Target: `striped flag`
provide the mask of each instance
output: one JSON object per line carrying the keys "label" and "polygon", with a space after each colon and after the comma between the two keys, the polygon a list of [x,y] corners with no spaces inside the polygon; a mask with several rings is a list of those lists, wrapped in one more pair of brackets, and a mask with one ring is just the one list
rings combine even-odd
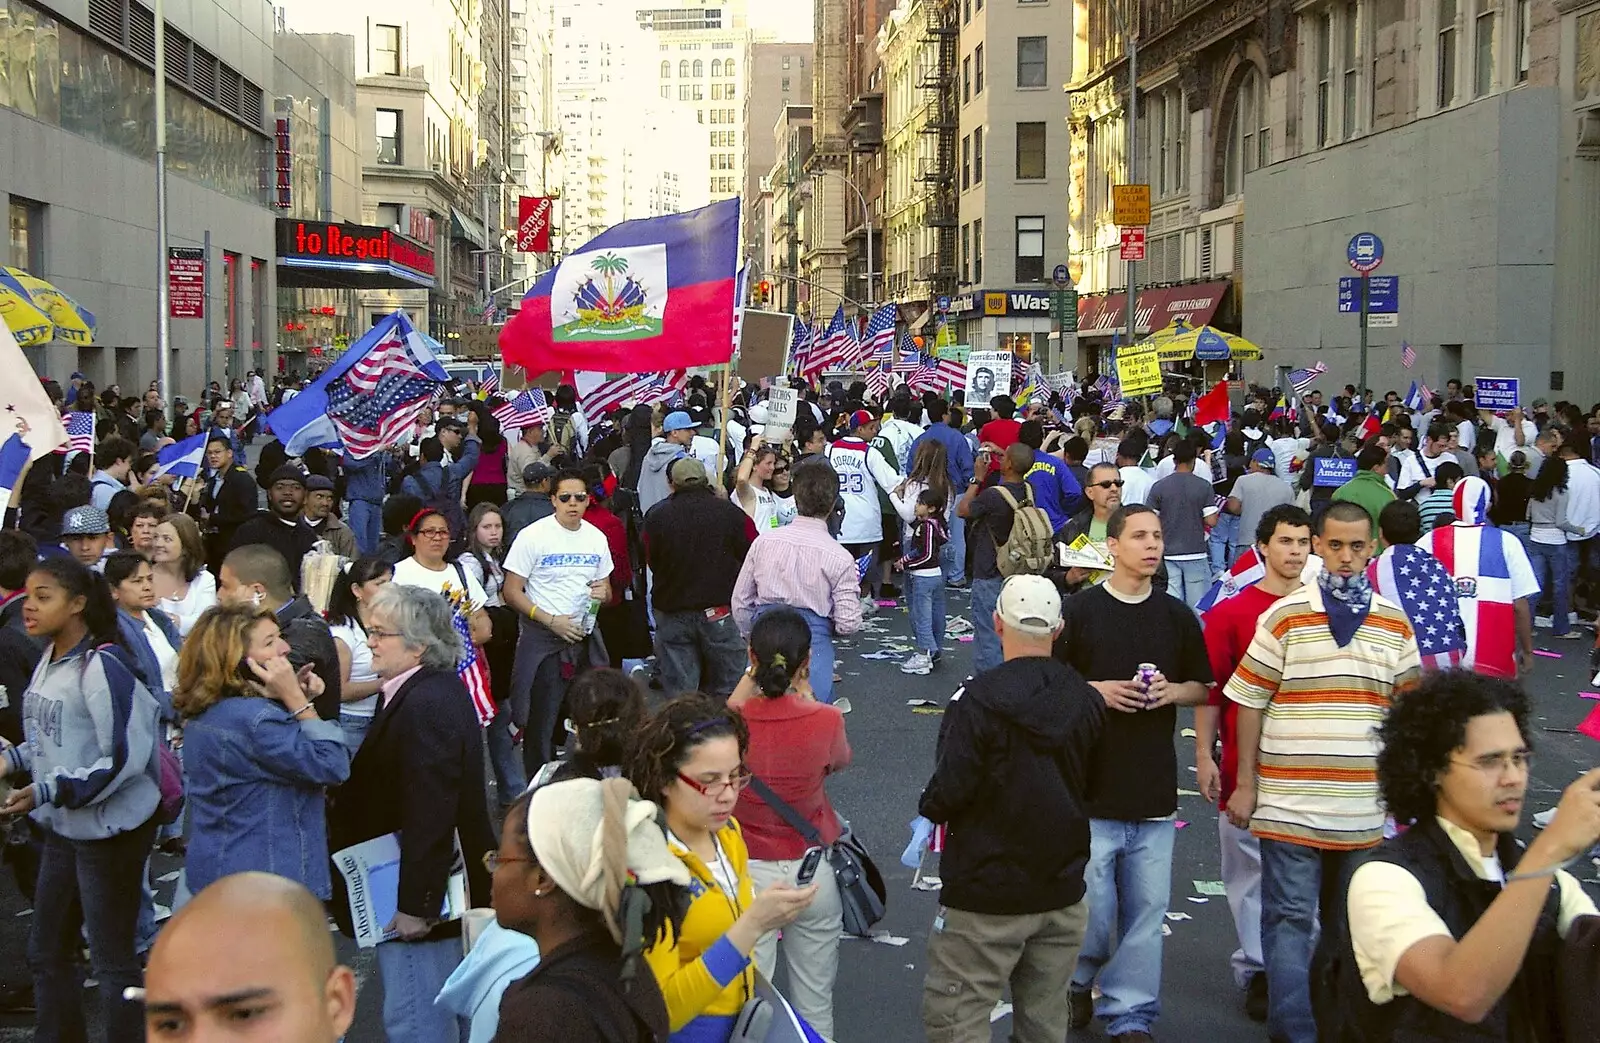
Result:
{"label": "striped flag", "polygon": [[1419,411],[1426,408],[1427,400],[1417,382],[1413,380],[1403,400],[1405,406],[1414,411]]}
{"label": "striped flag", "polygon": [[735,293],[732,322],[730,358],[732,353],[737,353],[740,347],[742,334],[742,325],[747,297],[749,276],[749,264],[747,260],[738,270],[735,281]]}
{"label": "striped flag", "polygon": [[688,373],[685,368],[668,371],[636,375],[636,404],[647,405],[669,402],[686,391],[688,380]]}
{"label": "striped flag", "polygon": [[458,675],[466,688],[481,726],[487,726],[496,717],[496,705],[490,690],[490,682],[486,660],[471,638],[466,591],[459,591],[453,595],[447,592],[446,597],[451,601],[453,626],[462,641],[463,652],[458,664]]}
{"label": "striped flag", "polygon": [[596,424],[607,414],[622,405],[635,400],[636,388],[634,374],[627,374],[615,379],[608,379],[603,373],[581,372],[576,373],[574,383],[578,396],[579,406],[585,418],[591,425]]}
{"label": "striped flag", "polygon": [[893,372],[908,375],[915,372],[920,362],[920,353],[911,332],[907,329],[900,337],[897,356],[892,366]]}
{"label": "striped flag", "polygon": [[207,436],[204,431],[191,437],[157,451],[157,465],[151,473],[151,481],[170,473],[180,478],[193,478],[199,475],[206,447]]}
{"label": "striped flag", "polygon": [[854,360],[856,340],[854,332],[844,313],[843,305],[839,304],[834,316],[820,342],[816,343],[808,357],[803,375],[821,373],[830,368],[841,368]]}
{"label": "striped flag", "polygon": [[789,348],[787,372],[794,375],[798,375],[804,372],[808,356],[812,349],[813,331],[809,324],[796,316],[792,322],[792,334]]}
{"label": "striped flag", "polygon": [[1417,354],[1414,348],[1410,345],[1408,341],[1403,340],[1401,346],[1401,360],[1404,367],[1408,369],[1413,367],[1417,360]]}
{"label": "striped flag", "polygon": [[1240,590],[1261,580],[1265,575],[1265,566],[1254,546],[1250,546],[1195,604],[1196,612],[1204,613],[1219,602],[1236,595]]}
{"label": "striped flag", "polygon": [[480,384],[480,391],[485,397],[499,392],[501,385],[500,377],[497,371],[492,366],[483,368]]}
{"label": "striped flag", "polygon": [[349,454],[356,459],[364,458],[398,442],[420,419],[436,389],[442,387],[424,373],[420,362],[412,354],[405,339],[392,329],[392,334],[376,342],[341,377],[330,382],[326,389],[330,415]]}
{"label": "striped flag", "polygon": [[93,412],[72,411],[64,416],[63,421],[68,437],[67,447],[69,452],[83,452],[92,454],[94,449],[96,420]]}
{"label": "striped flag", "polygon": [[520,430],[536,425],[543,425],[549,421],[552,411],[544,391],[537,387],[522,392],[503,405],[491,411],[491,415],[499,422],[503,430],[509,431]]}
{"label": "striped flag", "polygon": [[1450,574],[1432,553],[1416,545],[1399,544],[1388,548],[1367,566],[1368,578],[1376,592],[1399,605],[1412,624],[1424,669],[1447,669],[1461,665],[1466,653],[1467,639],[1456,601],[1456,585]]}
{"label": "striped flag", "polygon": [[1310,368],[1300,368],[1290,371],[1287,376],[1288,383],[1296,395],[1304,396],[1309,390],[1319,376],[1326,372],[1326,365],[1319,361]]}
{"label": "striped flag", "polygon": [[868,322],[863,339],[856,353],[856,361],[859,365],[875,358],[882,366],[882,360],[892,360],[894,336],[898,313],[897,305],[887,304],[874,311]]}
{"label": "striped flag", "polygon": [[[1538,593],[1538,584],[1525,550],[1514,535],[1496,527],[1480,524],[1450,524],[1425,532],[1416,546],[1432,554],[1452,578],[1456,607],[1465,632],[1466,652],[1461,665],[1478,673],[1508,678],[1515,676],[1515,601]],[[1468,486],[1467,494],[1476,491],[1479,503],[1452,503],[1465,513],[1462,520],[1481,519],[1488,496],[1486,486],[1479,478],[1464,479],[1457,487]],[[1425,632],[1417,627],[1419,647]]]}

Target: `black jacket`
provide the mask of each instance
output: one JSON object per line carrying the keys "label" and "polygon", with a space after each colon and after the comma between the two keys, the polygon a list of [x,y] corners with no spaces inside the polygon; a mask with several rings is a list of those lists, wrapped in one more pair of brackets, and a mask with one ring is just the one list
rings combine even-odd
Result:
{"label": "black jacket", "polygon": [[692,486],[675,492],[652,507],[645,517],[644,530],[648,560],[653,576],[652,605],[657,612],[695,611],[730,605],[732,592],[751,542],[749,517],[739,507],[708,488]]}
{"label": "black jacket", "polygon": [[[485,905],[489,895],[489,877],[481,858],[497,846],[486,806],[481,730],[469,696],[454,669],[421,667],[377,713],[353,761],[349,779],[330,794],[328,822],[330,852],[392,832],[400,833],[401,858],[398,891],[398,910],[424,919],[438,916],[453,862],[455,840],[459,835],[472,904]],[[334,874],[333,908],[341,930],[351,935],[349,911],[340,874]],[[436,926],[426,940],[460,937],[459,920]]]}
{"label": "black jacket", "polygon": [[213,477],[205,478],[199,502],[201,508],[209,512],[210,525],[215,530],[230,534],[236,528],[255,516],[258,510],[259,497],[257,488],[249,473],[243,467],[236,464],[223,475],[220,488],[215,497],[212,492]]}
{"label": "black jacket", "polygon": [[941,863],[942,903],[953,908],[992,915],[1015,915],[1060,909],[1078,903],[1085,894],[1084,872],[1090,852],[1090,825],[1084,805],[1090,755],[1104,725],[1104,701],[1074,670],[1047,656],[1013,659],[968,681],[948,705],[941,727],[936,768],[919,801],[920,814],[949,828]]}
{"label": "black jacket", "polygon": [[669,1037],[670,1026],[666,1005],[654,976],[641,960],[629,985],[620,983],[621,949],[602,928],[552,949],[529,974],[508,986],[501,998],[498,1027],[494,1039],[498,1043],[661,1043]]}
{"label": "black jacket", "polygon": [[533,523],[554,514],[554,506],[549,494],[529,491],[509,501],[501,510],[504,531],[503,536],[503,546],[509,547],[518,533]]}
{"label": "black jacket", "polygon": [[316,611],[307,598],[301,595],[281,607],[276,614],[284,640],[289,646],[289,660],[297,670],[309,663],[313,672],[323,681],[325,692],[315,702],[319,717],[325,720],[338,720],[341,701],[341,672],[335,643],[327,623]]}
{"label": "black jacket", "polygon": [[303,556],[311,551],[319,535],[302,518],[288,524],[269,511],[261,511],[235,529],[228,543],[228,550],[251,544],[267,545],[278,551],[287,563],[293,589],[298,593],[301,589],[301,570]]}
{"label": "black jacket", "polygon": [[24,742],[21,713],[25,693],[46,646],[43,641],[28,636],[22,626],[21,609],[25,598],[17,595],[0,606],[0,686],[7,694],[7,706],[0,709],[0,735],[17,746]]}

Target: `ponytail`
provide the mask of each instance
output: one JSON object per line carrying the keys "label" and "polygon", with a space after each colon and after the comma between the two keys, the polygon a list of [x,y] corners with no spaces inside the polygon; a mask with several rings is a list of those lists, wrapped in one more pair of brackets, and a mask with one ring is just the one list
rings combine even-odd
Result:
{"label": "ponytail", "polygon": [[39,561],[29,572],[47,574],[65,591],[68,597],[83,597],[85,601],[82,617],[89,638],[94,645],[114,644],[121,645],[116,609],[106,577],[69,557],[51,557]]}
{"label": "ponytail", "polygon": [[765,613],[753,626],[750,637],[750,648],[755,658],[753,677],[764,696],[771,698],[781,697],[789,690],[802,665],[807,662],[811,649],[811,632],[806,620],[793,610],[779,609]]}

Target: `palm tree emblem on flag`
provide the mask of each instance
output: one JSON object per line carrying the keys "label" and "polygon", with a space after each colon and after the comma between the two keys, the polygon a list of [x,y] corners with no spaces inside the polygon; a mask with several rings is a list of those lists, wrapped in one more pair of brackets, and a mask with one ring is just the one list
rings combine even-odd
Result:
{"label": "palm tree emblem on flag", "polygon": [[652,245],[635,248],[605,250],[575,255],[563,262],[557,276],[557,294],[553,294],[552,333],[556,341],[592,340],[601,339],[609,341],[642,339],[660,336],[666,299],[667,271],[664,245]]}

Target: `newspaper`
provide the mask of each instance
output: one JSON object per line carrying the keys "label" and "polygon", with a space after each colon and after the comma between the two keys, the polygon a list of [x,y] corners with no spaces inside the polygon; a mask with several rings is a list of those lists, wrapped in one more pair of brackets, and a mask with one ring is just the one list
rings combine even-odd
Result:
{"label": "newspaper", "polygon": [[[370,948],[399,936],[388,928],[397,914],[401,856],[398,833],[389,833],[340,850],[332,855],[332,861],[345,882],[355,938],[360,948]],[[469,908],[464,858],[457,835],[443,903],[438,918],[445,921],[461,918]]]}
{"label": "newspaper", "polygon": [[1090,541],[1087,535],[1080,535],[1069,544],[1057,543],[1058,565],[1068,568],[1082,568],[1097,572],[1110,572],[1114,566],[1104,545]]}

